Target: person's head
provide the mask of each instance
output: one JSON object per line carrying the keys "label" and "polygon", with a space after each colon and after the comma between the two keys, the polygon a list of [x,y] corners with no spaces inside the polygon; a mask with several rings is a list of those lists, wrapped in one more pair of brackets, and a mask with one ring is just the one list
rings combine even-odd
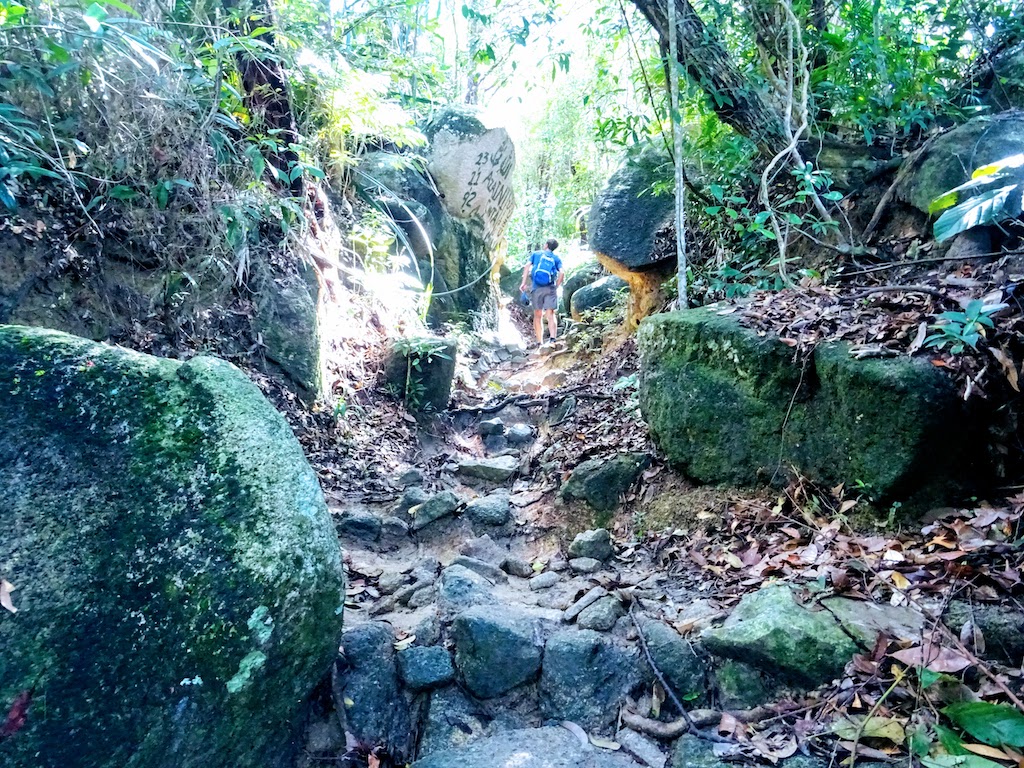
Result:
{"label": "person's head", "polygon": [[553,251],[557,248],[559,244],[558,241],[552,238],[547,240],[545,246],[548,250]]}

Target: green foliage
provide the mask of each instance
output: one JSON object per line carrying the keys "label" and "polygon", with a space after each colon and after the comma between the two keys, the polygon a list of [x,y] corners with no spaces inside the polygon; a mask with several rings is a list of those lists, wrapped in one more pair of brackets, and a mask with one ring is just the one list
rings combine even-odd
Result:
{"label": "green foliage", "polygon": [[962,312],[944,312],[938,315],[938,323],[932,326],[933,333],[925,339],[925,347],[943,350],[948,345],[952,353],[960,354],[968,347],[976,350],[978,342],[985,336],[985,329],[995,327],[990,315],[1002,306],[986,307],[982,300],[972,300]]}
{"label": "green foliage", "polygon": [[[933,227],[936,239],[941,242],[974,227],[995,224],[1018,218],[1024,211],[1024,154],[1017,154],[976,169],[969,181],[939,196],[929,206],[929,213],[943,212]],[[963,199],[964,193],[968,193],[967,199]]]}
{"label": "green foliage", "polygon": [[950,705],[943,709],[943,713],[957,726],[982,743],[995,747],[1006,746],[1018,748],[1024,747],[1024,716],[1010,705],[980,702],[962,702]]}

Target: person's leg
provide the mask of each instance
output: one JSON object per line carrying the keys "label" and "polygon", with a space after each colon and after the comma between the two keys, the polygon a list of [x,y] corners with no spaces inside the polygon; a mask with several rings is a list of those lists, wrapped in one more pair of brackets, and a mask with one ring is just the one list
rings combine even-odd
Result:
{"label": "person's leg", "polygon": [[549,341],[552,341],[556,339],[558,334],[556,311],[550,309],[546,311],[548,321]]}
{"label": "person's leg", "polygon": [[534,312],[534,329],[537,342],[540,345],[543,341],[542,309],[537,308]]}

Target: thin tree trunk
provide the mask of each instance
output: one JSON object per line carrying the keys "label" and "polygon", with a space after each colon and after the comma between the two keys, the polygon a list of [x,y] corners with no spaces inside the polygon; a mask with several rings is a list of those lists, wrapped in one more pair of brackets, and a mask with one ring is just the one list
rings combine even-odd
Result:
{"label": "thin tree trunk", "polygon": [[632,0],[664,41],[668,41],[668,1],[675,1],[679,44],[678,60],[684,65],[691,80],[708,95],[712,107],[719,117],[738,132],[754,141],[763,154],[774,157],[789,144],[782,117],[757,86],[744,77],[734,64],[725,48],[704,24],[688,0]]}
{"label": "thin tree trunk", "polygon": [[[248,36],[260,26],[269,29],[255,38],[268,46],[269,54],[241,51],[236,58],[241,77],[243,102],[255,125],[274,137],[281,149],[266,158],[286,181],[283,185],[295,196],[302,196],[304,188],[301,174],[289,178],[299,161],[298,153],[293,147],[298,144],[299,137],[289,96],[287,79],[280,59],[273,53],[275,49],[274,24],[272,11],[267,0],[258,0],[242,22],[234,25],[240,35]],[[225,0],[224,5],[229,11],[240,6],[236,0]]]}
{"label": "thin tree trunk", "polygon": [[685,217],[686,190],[683,163],[683,148],[679,93],[678,42],[678,27],[675,3],[668,5],[669,37],[669,115],[672,132],[675,178],[675,226],[676,232],[678,309],[686,309],[688,305],[687,266]]}

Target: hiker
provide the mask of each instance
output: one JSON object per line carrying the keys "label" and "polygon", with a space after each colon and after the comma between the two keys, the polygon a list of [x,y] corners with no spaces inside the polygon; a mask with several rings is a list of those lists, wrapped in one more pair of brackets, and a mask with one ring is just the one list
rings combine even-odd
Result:
{"label": "hiker", "polygon": [[556,316],[557,298],[557,289],[563,282],[562,264],[560,259],[554,252],[559,245],[556,239],[548,239],[544,250],[539,250],[532,253],[523,273],[520,290],[525,293],[529,284],[530,303],[534,309],[534,328],[538,345],[543,345],[543,316],[546,315],[549,334],[549,342],[553,342],[557,337],[557,320]]}

